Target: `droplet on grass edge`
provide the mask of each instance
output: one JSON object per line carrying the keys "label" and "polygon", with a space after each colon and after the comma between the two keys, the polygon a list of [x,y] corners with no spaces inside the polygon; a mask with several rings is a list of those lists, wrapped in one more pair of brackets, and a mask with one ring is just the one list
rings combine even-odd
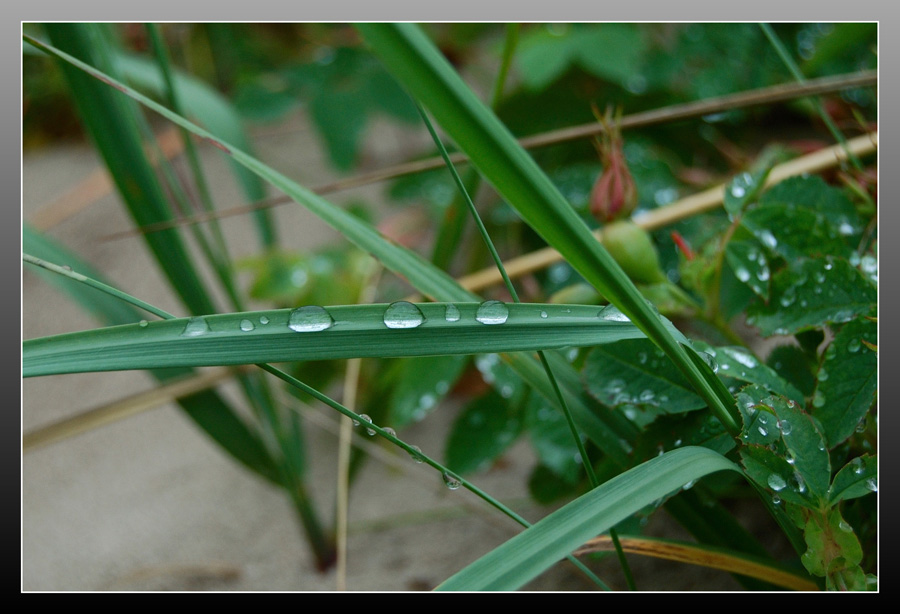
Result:
{"label": "droplet on grass edge", "polygon": [[493,325],[502,324],[506,322],[509,316],[509,312],[508,308],[502,301],[491,300],[483,303],[479,306],[476,315],[476,320],[482,324]]}

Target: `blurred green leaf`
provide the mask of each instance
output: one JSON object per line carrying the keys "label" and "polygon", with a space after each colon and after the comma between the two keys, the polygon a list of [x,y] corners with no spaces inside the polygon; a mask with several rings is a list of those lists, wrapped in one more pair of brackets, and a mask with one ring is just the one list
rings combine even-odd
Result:
{"label": "blurred green leaf", "polygon": [[467,405],[452,426],[447,442],[445,457],[448,468],[461,475],[485,470],[511,445],[522,431],[524,422],[520,405],[511,403],[494,391],[473,401]]}
{"label": "blurred green leaf", "polygon": [[410,423],[424,419],[436,407],[452,388],[469,362],[469,358],[465,356],[435,356],[404,361],[394,385],[390,403],[389,420],[398,429]]}

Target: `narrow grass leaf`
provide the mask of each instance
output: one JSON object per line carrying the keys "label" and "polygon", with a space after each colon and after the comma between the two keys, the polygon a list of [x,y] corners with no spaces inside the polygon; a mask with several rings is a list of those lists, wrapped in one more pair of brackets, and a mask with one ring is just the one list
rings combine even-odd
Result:
{"label": "narrow grass leaf", "polygon": [[691,481],[720,470],[740,471],[735,465],[722,456],[708,449],[690,447],[671,451],[638,466],[608,481],[548,516],[465,568],[437,587],[442,591],[489,590],[500,591],[517,589],[595,536],[603,533],[644,506]]}
{"label": "narrow grass leaf", "polygon": [[[64,373],[171,367],[230,365],[366,357],[393,357],[528,351],[597,344],[644,336],[630,323],[605,320],[598,316],[598,308],[592,306],[488,303],[452,303],[460,319],[449,322],[446,318],[448,304],[438,303],[415,304],[400,302],[389,305],[385,304],[298,308],[183,318],[70,333],[24,341],[23,373],[25,377]],[[485,317],[485,306],[502,309]]]}

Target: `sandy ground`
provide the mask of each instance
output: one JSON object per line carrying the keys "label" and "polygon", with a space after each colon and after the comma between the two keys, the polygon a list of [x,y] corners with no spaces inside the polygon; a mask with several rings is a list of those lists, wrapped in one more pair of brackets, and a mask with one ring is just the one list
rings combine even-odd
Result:
{"label": "sandy ground", "polygon": [[[22,477],[22,589],[26,591],[184,590],[192,591],[332,591],[338,586],[336,570],[318,573],[287,497],[228,458],[173,405],[165,405],[101,428],[24,454]],[[464,490],[448,491],[433,470],[411,462],[404,454],[378,444],[379,457],[369,462],[351,492],[346,588],[355,591],[427,590],[519,531],[517,525],[488,508]],[[139,240],[100,241],[101,236],[130,227],[116,196],[108,195],[47,231],[102,271],[120,288],[178,314],[180,309]],[[25,432],[152,387],[151,378],[136,372],[30,378],[23,383],[23,425]],[[85,145],[68,144],[24,156],[24,217],[28,219],[91,173],[97,166],[96,156]],[[284,125],[259,131],[255,138],[260,158],[305,185],[319,185],[333,178],[305,124],[296,117]],[[95,327],[96,323],[26,268],[23,276],[23,337],[28,338]],[[323,518],[330,519],[334,510],[337,449],[336,418],[326,407],[307,410],[313,493]],[[472,480],[534,521],[548,512],[527,500],[527,478],[534,459],[527,441],[518,443],[496,467]],[[739,589],[739,585],[724,573],[635,558],[635,570],[642,590]],[[306,248],[337,240],[328,228],[296,205],[275,209],[285,246]],[[424,421],[401,433],[406,440],[439,457],[456,410],[449,402]],[[584,578],[563,563],[529,585],[530,590],[592,590]],[[374,168],[399,160],[406,146],[399,132],[382,126],[377,149],[367,151],[366,164]],[[239,196],[221,160],[211,151],[204,152],[220,208],[240,204]],[[254,253],[256,243],[249,220],[234,217],[223,224],[236,256]],[[623,581],[612,560],[597,563],[608,584],[622,589]],[[329,197],[339,203],[351,198],[381,199],[380,186]],[[219,391],[239,402],[235,385],[226,384]]]}

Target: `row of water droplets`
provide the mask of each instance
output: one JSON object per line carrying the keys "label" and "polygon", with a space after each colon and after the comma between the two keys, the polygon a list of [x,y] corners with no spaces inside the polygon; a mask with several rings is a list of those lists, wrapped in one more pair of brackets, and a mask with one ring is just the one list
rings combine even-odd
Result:
{"label": "row of water droplets", "polygon": [[[442,471],[442,479],[446,487],[451,490],[456,490],[461,487],[462,482],[459,477],[448,471]],[[408,452],[413,461],[420,464],[425,462],[425,458],[420,448],[415,445],[409,445],[410,450]],[[354,426],[359,426],[364,423],[368,425],[374,424],[371,417],[366,414],[359,414],[359,420],[353,419]],[[395,430],[389,427],[380,427],[384,433],[396,439],[397,437]],[[376,430],[366,425],[365,430],[367,435],[372,436],[376,436]]]}
{"label": "row of water droplets", "polygon": [[[310,305],[295,309],[289,314],[288,328],[297,332],[317,332],[329,329],[334,325],[334,320],[326,309],[319,306]],[[386,327],[392,329],[409,329],[418,327],[427,320],[419,307],[407,301],[398,301],[389,305],[383,315],[383,321]],[[506,323],[509,317],[509,308],[505,303],[495,300],[489,300],[479,304],[474,319],[484,325],[498,325]],[[209,324],[204,317],[194,317],[189,319],[182,332],[182,336],[198,336],[210,332]],[[612,306],[607,306],[598,313],[598,317],[607,321],[630,322],[629,318]],[[461,318],[460,309],[454,304],[446,304],[444,318],[448,322],[458,322]],[[240,329],[247,332],[255,330],[256,325],[251,319],[245,318],[240,321]],[[270,323],[268,317],[260,316],[259,323],[263,325]],[[542,310],[539,315],[543,319],[549,318],[547,312]],[[146,326],[146,321],[141,321],[141,327]]]}

